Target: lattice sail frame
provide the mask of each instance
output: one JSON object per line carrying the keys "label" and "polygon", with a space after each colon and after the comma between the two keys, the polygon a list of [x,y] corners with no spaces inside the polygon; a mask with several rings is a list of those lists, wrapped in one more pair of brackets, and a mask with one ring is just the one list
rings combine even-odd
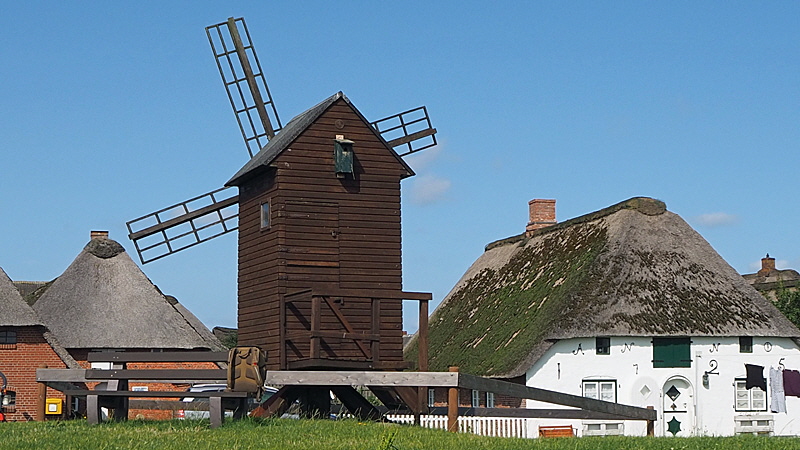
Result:
{"label": "lattice sail frame", "polygon": [[[282,128],[280,120],[247,28],[243,18],[229,18],[228,21],[206,27],[206,31],[216,62],[249,154],[251,158]],[[239,28],[243,30],[243,34],[239,32]]]}
{"label": "lattice sail frame", "polygon": [[129,233],[129,237],[133,242],[142,264],[148,263],[238,229],[238,196],[234,188],[221,188],[135,219],[126,223]]}

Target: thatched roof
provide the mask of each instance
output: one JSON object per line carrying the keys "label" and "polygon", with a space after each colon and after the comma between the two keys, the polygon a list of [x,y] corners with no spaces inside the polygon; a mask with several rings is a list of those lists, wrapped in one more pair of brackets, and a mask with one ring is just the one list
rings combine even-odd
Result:
{"label": "thatched roof", "polygon": [[219,342],[205,329],[210,338],[202,335],[195,328],[202,325],[193,315],[187,320],[150,281],[128,255],[120,244],[108,238],[96,238],[91,240],[62,275],[53,282],[35,303],[33,307],[46,325],[66,348],[209,349],[220,349]]}
{"label": "thatched roof", "polygon": [[[347,103],[353,110],[365,123],[370,124],[367,120],[342,92],[338,92],[300,114],[295,117],[230,179],[225,186],[239,186],[248,178],[264,170],[285,150],[313,123],[326,111],[340,99]],[[399,156],[386,144],[387,149],[392,152],[399,164],[403,166],[407,172],[406,176],[414,175],[413,171],[400,156]],[[378,138],[385,143],[384,139],[374,128],[370,127]]]}
{"label": "thatched roof", "polygon": [[[581,337],[608,336],[744,336],[799,337],[800,331],[723,260],[704,239],[677,215],[667,211],[663,202],[647,198],[635,198],[597,212],[539,230],[529,237],[522,235],[490,244],[434,312],[429,321],[430,366],[432,370],[446,370],[448,365],[458,365],[464,372],[495,377],[515,377],[523,374],[556,340]],[[408,359],[415,360],[416,343],[412,342],[408,350]]]}
{"label": "thatched roof", "polygon": [[46,328],[32,308],[24,300],[15,283],[11,281],[2,268],[0,268],[0,326],[15,327],[31,326],[40,329],[44,338],[55,352],[62,360],[68,368],[79,368],[79,365],[53,335]]}
{"label": "thatched roof", "polygon": [[38,326],[43,325],[42,321],[38,318],[33,310],[23,299],[20,293],[2,268],[0,268],[0,326]]}

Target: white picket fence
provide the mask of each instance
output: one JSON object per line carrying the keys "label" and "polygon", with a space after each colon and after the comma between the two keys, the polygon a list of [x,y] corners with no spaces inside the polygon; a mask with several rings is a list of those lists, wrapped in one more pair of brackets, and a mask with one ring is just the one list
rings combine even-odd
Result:
{"label": "white picket fence", "polygon": [[[474,417],[469,417],[459,416],[458,420],[459,432],[467,432],[483,436],[503,437],[529,438],[528,434],[527,419],[523,418]],[[423,415],[420,420],[422,427],[447,430],[447,416],[437,415]],[[414,421],[414,415],[387,415],[388,419],[394,422],[412,424]]]}

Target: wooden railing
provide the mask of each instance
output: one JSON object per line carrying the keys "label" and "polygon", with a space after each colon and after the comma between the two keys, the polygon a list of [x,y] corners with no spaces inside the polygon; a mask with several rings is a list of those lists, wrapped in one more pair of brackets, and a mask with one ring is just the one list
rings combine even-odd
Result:
{"label": "wooden railing", "polygon": [[[382,315],[381,304],[385,301],[393,301],[414,300],[419,301],[419,353],[418,368],[423,371],[428,369],[428,333],[427,324],[429,301],[433,298],[431,293],[409,292],[390,290],[354,290],[328,289],[324,290],[304,289],[286,295],[280,305],[281,337],[280,368],[290,369],[286,348],[289,341],[307,339],[309,343],[308,365],[313,365],[315,361],[321,361],[321,343],[324,338],[352,340],[363,356],[363,360],[373,369],[403,369],[407,365],[402,361],[383,361],[381,354],[381,321]],[[340,300],[357,299],[370,299],[370,308],[371,314],[369,330],[356,330],[336,302]],[[297,302],[310,302],[311,308],[308,330],[287,330],[287,307]],[[329,309],[338,322],[338,329],[323,329],[322,316],[323,307]]]}

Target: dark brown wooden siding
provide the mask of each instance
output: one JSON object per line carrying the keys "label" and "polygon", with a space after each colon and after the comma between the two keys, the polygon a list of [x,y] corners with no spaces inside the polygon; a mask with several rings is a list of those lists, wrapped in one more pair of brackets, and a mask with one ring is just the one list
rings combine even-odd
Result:
{"label": "dark brown wooden siding", "polygon": [[[268,351],[268,363],[271,369],[279,368],[280,337],[310,330],[311,302],[295,297],[287,306],[286,323],[283,330],[279,318],[280,305],[287,294],[310,288],[317,292],[333,289],[402,290],[400,199],[400,180],[408,172],[346,101],[339,100],[273,161],[273,168],[240,187],[239,236],[239,345],[259,345]],[[380,304],[380,360],[402,362],[402,303],[397,300],[383,300]],[[337,302],[336,306],[356,332],[369,333],[372,325],[371,298],[347,298]],[[338,179],[334,171],[333,142],[338,134],[354,142],[355,175]],[[320,346],[322,359],[365,360],[364,350],[348,339],[324,338]],[[307,339],[293,339],[285,352],[287,360],[308,358],[310,344]],[[335,313],[324,303],[320,308],[322,327],[336,329],[341,325]],[[270,229],[261,229],[260,204],[270,202]]]}

